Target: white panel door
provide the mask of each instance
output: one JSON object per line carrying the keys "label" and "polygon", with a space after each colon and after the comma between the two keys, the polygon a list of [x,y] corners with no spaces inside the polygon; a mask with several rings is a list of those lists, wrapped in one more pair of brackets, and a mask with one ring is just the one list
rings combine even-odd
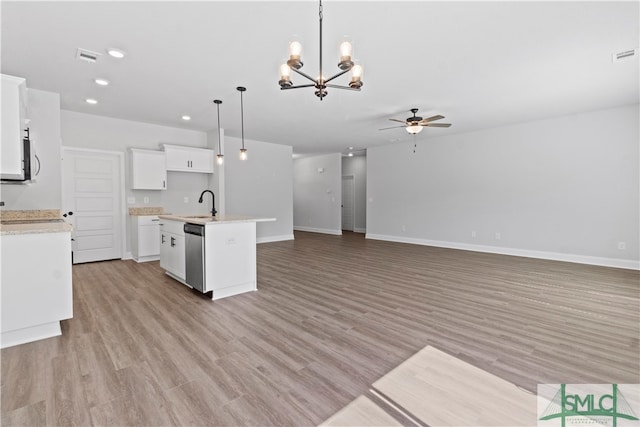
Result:
{"label": "white panel door", "polygon": [[354,176],[342,176],[342,230],[354,231],[354,215],[355,214],[354,207]]}
{"label": "white panel door", "polygon": [[73,264],[122,258],[122,237],[121,194],[123,185],[121,181],[121,157],[116,153],[101,152],[63,147],[62,172],[62,185],[63,212],[66,221],[73,225],[72,239]]}

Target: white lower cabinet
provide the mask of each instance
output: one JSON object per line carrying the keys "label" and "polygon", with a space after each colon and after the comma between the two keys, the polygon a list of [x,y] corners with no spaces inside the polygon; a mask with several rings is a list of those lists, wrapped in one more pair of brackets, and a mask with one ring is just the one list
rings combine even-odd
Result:
{"label": "white lower cabinet", "polygon": [[154,261],[160,259],[160,219],[155,215],[132,216],[132,256],[135,261],[140,262]]}
{"label": "white lower cabinet", "polygon": [[185,255],[185,248],[184,223],[180,221],[175,221],[162,219],[160,227],[160,265],[168,274],[182,281],[186,280]]}
{"label": "white lower cabinet", "polygon": [[2,235],[0,241],[2,247],[1,258],[1,290],[0,294],[1,308],[1,330],[0,347],[4,348],[61,334],[60,320],[73,317],[71,246],[71,237],[70,232]]}

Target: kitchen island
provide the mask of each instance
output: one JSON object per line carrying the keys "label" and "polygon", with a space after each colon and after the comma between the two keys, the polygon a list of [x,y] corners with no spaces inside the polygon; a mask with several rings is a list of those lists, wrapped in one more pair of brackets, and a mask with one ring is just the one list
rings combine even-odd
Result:
{"label": "kitchen island", "polygon": [[204,293],[211,293],[211,298],[215,300],[242,293],[257,290],[256,255],[256,222],[275,221],[275,218],[260,218],[238,215],[221,215],[213,217],[209,215],[158,215],[161,221],[160,232],[161,247],[160,264],[169,276],[183,284]]}

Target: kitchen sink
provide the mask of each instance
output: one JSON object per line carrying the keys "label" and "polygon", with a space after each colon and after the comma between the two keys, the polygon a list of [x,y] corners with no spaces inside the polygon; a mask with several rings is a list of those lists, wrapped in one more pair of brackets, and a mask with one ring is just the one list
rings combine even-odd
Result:
{"label": "kitchen sink", "polygon": [[184,216],[184,218],[197,219],[216,218],[209,215],[196,215],[192,216]]}

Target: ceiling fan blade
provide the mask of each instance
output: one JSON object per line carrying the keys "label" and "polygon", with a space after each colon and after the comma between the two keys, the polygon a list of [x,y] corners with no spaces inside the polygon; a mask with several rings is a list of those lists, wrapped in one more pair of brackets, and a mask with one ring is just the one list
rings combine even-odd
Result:
{"label": "ceiling fan blade", "polygon": [[436,115],[431,117],[423,119],[420,122],[420,124],[428,123],[432,121],[439,120],[444,118],[445,117],[440,115]]}
{"label": "ceiling fan blade", "polygon": [[406,124],[406,121],[405,120],[395,119],[390,119],[388,120],[398,122]]}
{"label": "ceiling fan blade", "polygon": [[422,126],[429,127],[443,127],[447,128],[451,126],[451,124],[445,123],[425,123],[427,124],[422,124]]}
{"label": "ceiling fan blade", "polygon": [[407,126],[392,126],[394,127],[390,127],[379,129],[377,130],[385,130],[399,128],[403,128]]}

